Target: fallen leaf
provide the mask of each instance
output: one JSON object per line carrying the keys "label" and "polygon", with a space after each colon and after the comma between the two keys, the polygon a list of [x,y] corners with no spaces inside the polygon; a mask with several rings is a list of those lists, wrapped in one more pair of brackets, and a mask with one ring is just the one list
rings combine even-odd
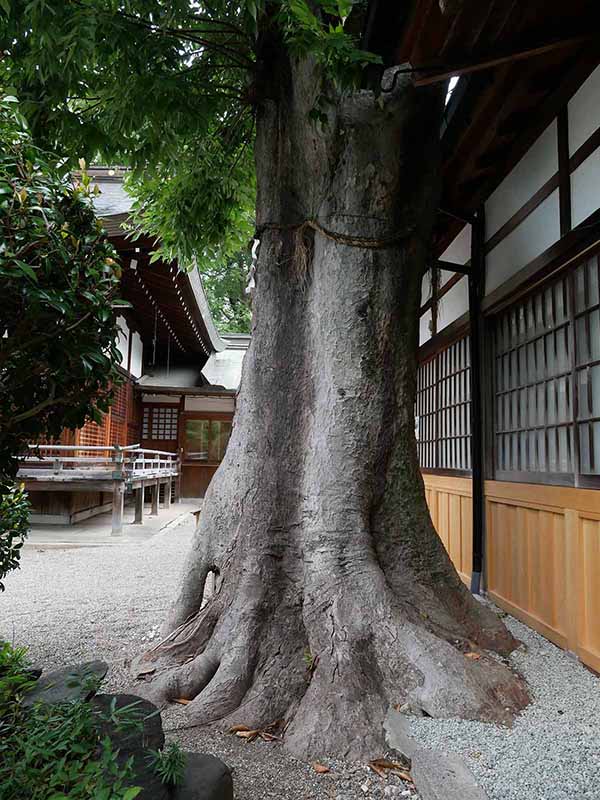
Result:
{"label": "fallen leaf", "polygon": [[144,665],[139,667],[137,671],[137,676],[150,675],[156,671],[156,667],[150,664]]}
{"label": "fallen leaf", "polygon": [[182,698],[177,698],[173,700],[173,702],[179,704],[186,705],[192,702],[190,699]]}
{"label": "fallen leaf", "polygon": [[406,781],[412,783],[414,783],[410,775],[406,770],[403,764],[383,758],[378,758],[370,761],[368,765],[370,769],[383,779],[386,777],[386,770]]}
{"label": "fallen leaf", "polygon": [[242,724],[238,724],[231,727],[228,732],[230,733],[234,733],[252,730],[247,726]]}
{"label": "fallen leaf", "polygon": [[260,732],[257,730],[241,730],[237,731],[235,735],[239,737],[247,740],[252,741],[257,738]]}
{"label": "fallen leaf", "polygon": [[330,771],[330,769],[326,766],[317,762],[315,762],[312,766],[314,771],[319,774],[323,774],[331,772]]}
{"label": "fallen leaf", "polygon": [[470,659],[473,660],[480,660],[481,656],[479,653],[475,652],[470,652],[465,654],[465,657]]}

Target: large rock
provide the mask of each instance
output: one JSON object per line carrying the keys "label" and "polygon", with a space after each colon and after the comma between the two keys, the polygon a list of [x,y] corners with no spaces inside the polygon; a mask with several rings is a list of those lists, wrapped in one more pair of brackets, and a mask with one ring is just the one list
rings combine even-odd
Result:
{"label": "large rock", "polygon": [[174,800],[233,800],[233,784],[231,770],[225,763],[211,755],[192,753],[186,753],[186,765],[184,781],[174,791],[172,796]]}
{"label": "large rock", "polygon": [[455,754],[417,749],[411,757],[412,763],[411,774],[421,800],[488,800],[487,795],[476,782],[464,759]]}
{"label": "large rock", "polygon": [[98,660],[70,666],[45,674],[37,680],[35,685],[23,700],[23,706],[28,707],[38,702],[53,704],[81,700],[89,700],[96,692],[108,669],[108,665],[104,662]]}
{"label": "large rock", "polygon": [[[130,694],[98,694],[90,701],[92,707],[102,715],[98,723],[98,729],[101,737],[108,735],[113,743],[115,749],[122,749],[130,751],[139,750],[161,750],[165,741],[159,709],[152,702]],[[121,710],[127,707],[131,707],[126,714],[127,718],[133,718],[141,723],[142,727],[136,726],[129,726],[119,727],[109,718],[113,711]]]}

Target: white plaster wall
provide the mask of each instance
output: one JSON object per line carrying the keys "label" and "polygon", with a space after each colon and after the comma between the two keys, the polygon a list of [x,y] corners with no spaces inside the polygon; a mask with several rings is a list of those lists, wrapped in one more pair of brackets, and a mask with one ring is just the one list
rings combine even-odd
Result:
{"label": "white plaster wall", "polygon": [[419,346],[421,346],[431,338],[431,334],[430,327],[432,317],[430,309],[421,316],[420,321]]}
{"label": "white plaster wall", "polygon": [[468,292],[468,280],[467,276],[463,276],[450,290],[439,299],[438,312],[438,322],[437,329],[439,333],[446,327],[464,314],[469,309]]}
{"label": "white plaster wall", "polygon": [[600,207],[600,150],[595,150],[571,175],[571,191],[572,223],[575,227]]}
{"label": "white plaster wall", "polygon": [[568,103],[569,133],[569,151],[571,155],[581,146],[600,125],[600,67],[597,67]]}
{"label": "white plaster wall", "polygon": [[422,283],[421,300],[421,306],[425,305],[431,298],[431,274],[430,270],[427,270],[423,277]]}
{"label": "white plaster wall", "polygon": [[186,396],[185,401],[185,411],[203,411],[226,412],[234,412],[234,399],[225,397],[202,397]]}
{"label": "white plaster wall", "polygon": [[138,332],[134,331],[132,335],[131,363],[130,370],[131,375],[136,378],[140,378],[143,372],[143,347],[142,340]]}
{"label": "white plaster wall", "polygon": [[117,347],[121,355],[120,365],[123,369],[127,369],[128,357],[129,329],[126,319],[122,316],[118,316],[117,320],[119,331],[117,342]]}
{"label": "white plaster wall", "polygon": [[558,170],[557,129],[555,120],[541,135],[486,202],[486,239],[488,239],[502,227]]}
{"label": "white plaster wall", "polygon": [[519,270],[557,241],[560,235],[559,198],[557,189],[531,214],[487,255],[486,276],[486,294],[490,293]]}
{"label": "white plaster wall", "polygon": [[[464,226],[462,230],[440,257],[441,260],[463,265],[467,263],[471,256],[471,225],[469,224]],[[447,273],[449,276],[454,273]]]}
{"label": "white plaster wall", "polygon": [[179,395],[172,396],[159,394],[142,394],[142,401],[145,403],[168,404],[172,404],[179,403],[180,399]]}

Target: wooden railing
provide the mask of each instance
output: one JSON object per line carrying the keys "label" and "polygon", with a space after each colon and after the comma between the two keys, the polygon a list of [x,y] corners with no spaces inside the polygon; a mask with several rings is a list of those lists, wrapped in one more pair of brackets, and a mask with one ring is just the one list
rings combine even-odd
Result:
{"label": "wooden railing", "polygon": [[96,480],[104,477],[116,480],[135,480],[143,478],[177,476],[180,470],[180,459],[178,453],[145,449],[136,444],[125,447],[110,446],[39,444],[29,444],[30,454],[22,459],[19,477],[23,479],[67,480],[82,479]]}

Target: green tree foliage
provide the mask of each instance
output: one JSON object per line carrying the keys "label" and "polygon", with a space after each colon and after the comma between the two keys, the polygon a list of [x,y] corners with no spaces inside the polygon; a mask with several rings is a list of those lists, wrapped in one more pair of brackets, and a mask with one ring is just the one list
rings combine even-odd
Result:
{"label": "green tree foliage", "polygon": [[250,332],[251,312],[251,306],[250,297],[246,291],[252,261],[250,253],[242,251],[234,256],[224,259],[215,259],[212,263],[208,262],[203,266],[203,284],[215,323],[221,332],[240,333],[246,333]]}
{"label": "green tree foliage", "polygon": [[17,469],[18,458],[26,449],[27,443],[43,437],[58,437],[64,428],[77,429],[89,418],[98,419],[101,411],[107,410],[119,377],[117,367],[120,357],[116,344],[118,329],[114,307],[120,274],[112,246],[108,243],[93,210],[89,194],[89,179],[85,174],[76,184],[61,175],[54,160],[34,145],[14,97],[6,96],[0,100],[0,280],[2,287],[0,314],[0,494]]}
{"label": "green tree foliage", "polygon": [[[379,59],[360,49],[351,24],[354,16],[363,14],[367,0],[210,0],[0,0],[0,48],[8,54],[0,64],[7,85],[16,87],[38,143],[69,156],[75,153],[133,167],[128,189],[136,196],[136,216],[144,231],[161,239],[163,254],[189,264],[193,256],[204,274],[204,268],[234,258],[252,235],[255,186],[253,152],[254,127],[261,73],[260,51],[267,37],[276,37],[297,54],[311,52],[334,81],[344,86],[356,83],[364,66]],[[325,96],[315,109],[316,118],[323,118],[327,100]]]}

